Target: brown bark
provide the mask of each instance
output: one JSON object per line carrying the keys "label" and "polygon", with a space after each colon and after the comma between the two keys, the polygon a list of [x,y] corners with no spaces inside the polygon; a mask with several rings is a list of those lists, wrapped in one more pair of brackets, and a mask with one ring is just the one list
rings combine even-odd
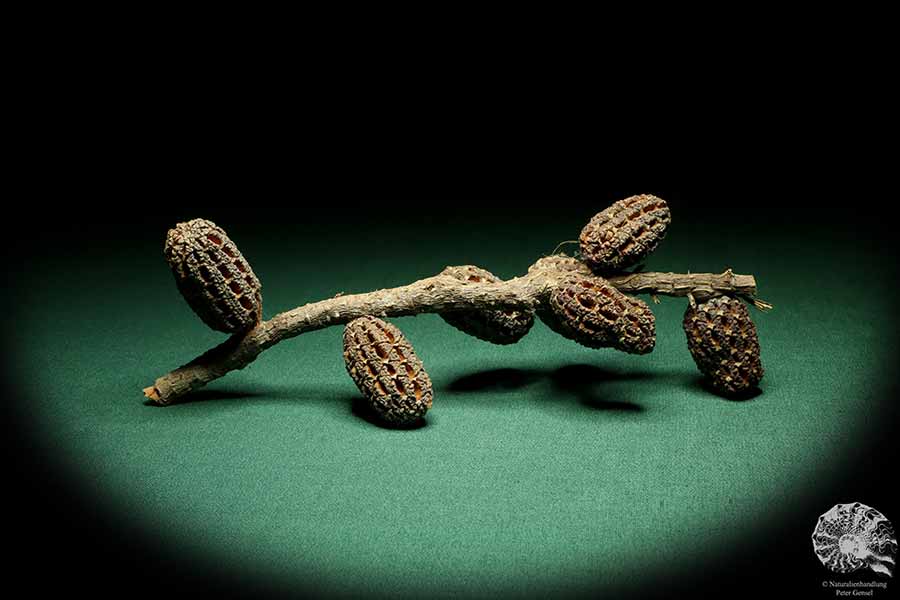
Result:
{"label": "brown bark", "polygon": [[675,296],[684,296],[693,295],[696,300],[701,301],[728,293],[751,297],[756,294],[756,284],[753,275],[736,275],[729,269],[720,274],[693,274],[659,273],[654,272],[629,274],[612,277],[607,280],[620,291],[627,294],[653,294]]}
{"label": "brown bark", "polygon": [[[166,405],[233,370],[242,369],[255,360],[260,353],[279,342],[306,332],[346,323],[361,316],[395,317],[462,309],[507,309],[533,310],[544,304],[557,281],[570,272],[539,267],[520,277],[495,283],[464,282],[448,275],[437,275],[404,286],[359,294],[345,295],[305,305],[277,315],[259,324],[249,332],[237,334],[185,365],[157,379],[154,384],[144,389],[145,396],[160,405]],[[657,294],[675,296],[695,295],[699,300],[727,293],[743,296],[752,302],[756,291],[755,281],[752,275],[735,275],[729,270],[721,274],[636,273],[612,277],[608,281],[622,292],[633,294]]]}

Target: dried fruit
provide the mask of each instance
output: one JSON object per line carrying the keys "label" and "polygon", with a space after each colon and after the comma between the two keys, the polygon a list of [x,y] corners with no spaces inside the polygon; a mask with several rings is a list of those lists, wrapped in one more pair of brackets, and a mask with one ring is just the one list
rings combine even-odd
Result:
{"label": "dried fruit", "polygon": [[671,220],[670,211],[665,201],[653,195],[638,195],[621,200],[594,216],[581,232],[580,241],[581,253],[584,261],[594,272],[606,274],[622,270],[638,263],[655,250],[662,239]]}
{"label": "dried fruit", "polygon": [[740,394],[756,387],[764,373],[760,359],[760,348],[757,331],[746,306],[741,300],[727,296],[720,296],[694,306],[688,306],[684,316],[683,327],[686,334],[689,349],[699,370],[707,376],[713,388],[727,395]]}
{"label": "dried fruit", "polygon": [[212,329],[229,333],[237,333],[251,329],[260,321],[262,313],[261,284],[242,255],[223,230],[211,222],[203,219],[195,219],[184,223],[180,223],[168,232],[164,250],[165,256],[173,272],[178,289],[198,316]]}
{"label": "dried fruit", "polygon": [[655,345],[655,317],[647,304],[640,300],[621,293],[601,277],[573,274],[564,278],[551,293],[549,302],[551,313],[549,326],[560,334],[585,346],[593,348],[611,347],[628,353],[643,354],[651,352]]}
{"label": "dried fruit", "polygon": [[385,422],[394,425],[409,425],[421,419],[432,406],[433,393],[431,381],[411,345],[396,326],[372,316],[363,316],[352,321],[345,327],[343,342],[345,366],[373,412]]}
{"label": "dried fruit", "polygon": [[[530,266],[528,272],[533,273],[540,271],[561,271],[590,276],[594,275],[588,266],[577,259],[563,254],[557,254],[543,257]],[[542,302],[537,307],[536,314],[550,329],[561,335],[568,337],[568,330],[561,325],[547,302]]]}
{"label": "dried fruit", "polygon": [[[534,323],[534,313],[529,311],[509,310],[458,310],[439,313],[448,324],[467,334],[491,343],[505,345],[517,342],[528,333]],[[441,274],[451,276],[460,281],[478,283],[482,282],[495,283],[501,280],[488,271],[474,266],[446,267]]]}

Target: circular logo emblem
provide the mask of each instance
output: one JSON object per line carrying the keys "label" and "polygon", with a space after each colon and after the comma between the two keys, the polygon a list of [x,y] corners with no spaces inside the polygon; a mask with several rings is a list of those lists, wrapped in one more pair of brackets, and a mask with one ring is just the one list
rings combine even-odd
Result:
{"label": "circular logo emblem", "polygon": [[851,504],[838,504],[819,517],[812,539],[814,550],[821,563],[834,572],[848,573],[864,568],[868,568],[878,573],[892,576],[898,544],[890,521],[878,511],[857,501]]}

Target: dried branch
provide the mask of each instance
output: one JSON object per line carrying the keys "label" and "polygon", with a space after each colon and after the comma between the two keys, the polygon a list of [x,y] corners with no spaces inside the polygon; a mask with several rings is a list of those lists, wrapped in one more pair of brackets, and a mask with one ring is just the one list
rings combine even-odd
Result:
{"label": "dried branch", "polygon": [[[404,286],[359,294],[345,295],[305,305],[277,315],[245,333],[237,334],[185,365],[157,379],[154,384],[144,389],[145,396],[160,405],[167,405],[231,371],[244,368],[256,359],[260,353],[279,342],[307,332],[345,323],[364,315],[395,317],[462,309],[509,309],[534,310],[543,306],[553,288],[570,271],[554,269],[553,262],[538,261],[524,276],[497,283],[481,283],[465,282],[446,275],[437,275]],[[750,275],[736,275],[728,270],[721,274],[635,273],[610,278],[609,282],[621,291],[631,294],[686,296],[691,293],[700,300],[728,293],[743,296],[752,301],[756,291],[755,279]]]}
{"label": "dried branch", "polygon": [[729,269],[721,274],[637,273],[615,276],[607,280],[620,291],[629,294],[659,294],[673,296],[687,296],[691,294],[699,302],[727,293],[752,298],[756,292],[756,285],[754,277],[750,275],[736,275]]}

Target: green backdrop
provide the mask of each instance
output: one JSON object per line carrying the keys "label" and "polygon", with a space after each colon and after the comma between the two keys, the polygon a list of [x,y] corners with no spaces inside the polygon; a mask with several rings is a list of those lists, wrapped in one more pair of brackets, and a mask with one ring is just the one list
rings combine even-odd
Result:
{"label": "green backdrop", "polygon": [[[754,310],[766,373],[759,396],[747,401],[728,401],[705,391],[687,349],[680,323],[686,301],[666,298],[655,309],[658,331],[657,349],[648,357],[585,349],[552,333],[541,322],[516,346],[498,347],[470,338],[431,315],[394,319],[415,347],[434,383],[435,401],[424,428],[405,431],[382,429],[353,413],[358,392],[343,368],[340,327],[303,335],[265,352],[252,366],[214,383],[186,403],[164,408],[146,405],[140,389],[224,338],[204,327],[179,296],[160,252],[165,231],[143,232],[132,244],[116,239],[37,260],[24,281],[14,336],[16,379],[28,402],[25,424],[48,460],[60,463],[85,494],[96,499],[96,510],[136,524],[171,556],[171,568],[188,569],[195,564],[226,565],[238,578],[314,588],[333,595],[374,594],[428,596],[565,593],[588,589],[633,590],[649,579],[696,570],[729,552],[863,453],[859,443],[878,422],[878,389],[869,383],[895,349],[895,332],[876,316],[891,314],[890,291],[866,245],[826,231],[802,245],[781,230],[736,225],[724,231],[681,219],[676,212],[668,237],[647,263],[648,270],[753,272],[762,298],[776,305],[767,315]],[[318,230],[315,224],[283,225],[270,234],[236,221],[221,221],[262,279],[265,316],[337,294],[394,286],[437,273],[447,264],[477,264],[502,277],[515,276],[562,240],[573,239],[590,213],[525,225],[513,219],[481,226],[477,219],[452,219],[388,237],[383,230]],[[835,264],[854,265],[836,278]]]}

